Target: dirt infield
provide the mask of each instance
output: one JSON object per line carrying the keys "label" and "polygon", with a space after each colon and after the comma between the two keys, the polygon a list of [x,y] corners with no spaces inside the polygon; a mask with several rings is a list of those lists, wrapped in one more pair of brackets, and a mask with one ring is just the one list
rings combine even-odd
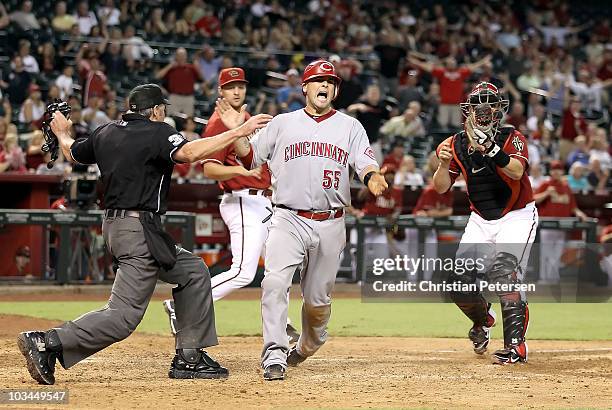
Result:
{"label": "dirt infield", "polygon": [[[401,408],[411,407],[476,408],[559,408],[572,407],[607,408],[612,402],[612,342],[530,341],[531,355],[529,364],[507,367],[493,366],[487,357],[476,357],[470,350],[467,340],[451,339],[365,338],[331,338],[321,351],[298,368],[290,368],[287,380],[280,382],[263,382],[258,363],[261,345],[261,338],[222,338],[220,346],[210,349],[211,354],[230,369],[230,379],[223,381],[180,381],[167,379],[167,372],[173,346],[172,337],[135,334],[123,342],[115,345],[66,371],[60,368],[57,372],[57,389],[68,389],[70,408],[274,408]],[[20,330],[53,326],[54,322],[15,316],[0,316],[0,366],[3,388],[40,388],[29,376],[15,342],[16,335]]]}

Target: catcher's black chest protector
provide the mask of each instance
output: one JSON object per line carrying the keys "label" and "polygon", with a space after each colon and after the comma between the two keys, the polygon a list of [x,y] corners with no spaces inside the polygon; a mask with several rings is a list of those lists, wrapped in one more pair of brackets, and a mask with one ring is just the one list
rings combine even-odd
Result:
{"label": "catcher's black chest protector", "polygon": [[[496,166],[492,159],[475,150],[470,145],[467,135],[463,131],[455,135],[453,141],[455,153],[465,172],[465,176],[470,201],[472,205],[485,220],[495,220],[501,218],[506,207],[512,195],[512,189],[497,172]],[[514,129],[513,127],[504,127],[499,130],[494,138],[495,142],[502,148]]]}

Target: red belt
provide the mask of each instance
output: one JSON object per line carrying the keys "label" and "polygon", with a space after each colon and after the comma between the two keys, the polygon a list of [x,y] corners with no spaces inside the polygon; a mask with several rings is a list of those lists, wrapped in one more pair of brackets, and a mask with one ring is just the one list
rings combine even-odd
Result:
{"label": "red belt", "polygon": [[[271,197],[272,195],[272,190],[268,189],[263,190],[257,189],[248,189],[248,195],[262,195],[266,197]],[[231,194],[236,191],[230,190],[224,190],[224,193]]]}
{"label": "red belt", "polygon": [[321,211],[296,210],[282,205],[275,205],[278,207],[284,209],[290,210],[296,212],[298,216],[317,221],[322,221],[330,219],[334,219],[342,217],[344,214],[344,209],[342,208],[337,209],[333,210]]}

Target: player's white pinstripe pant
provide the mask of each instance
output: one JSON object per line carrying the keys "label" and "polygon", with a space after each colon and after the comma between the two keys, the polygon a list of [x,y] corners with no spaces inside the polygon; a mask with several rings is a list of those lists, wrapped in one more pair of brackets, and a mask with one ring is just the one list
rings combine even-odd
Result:
{"label": "player's white pinstripe pant", "polygon": [[259,259],[262,253],[268,232],[269,220],[262,223],[270,214],[272,207],[270,200],[266,197],[261,195],[251,195],[239,191],[229,194],[224,194],[220,205],[220,213],[230,232],[231,241],[232,261],[230,269],[211,278],[212,295],[215,302],[235,290],[249,285],[253,280],[257,270]]}

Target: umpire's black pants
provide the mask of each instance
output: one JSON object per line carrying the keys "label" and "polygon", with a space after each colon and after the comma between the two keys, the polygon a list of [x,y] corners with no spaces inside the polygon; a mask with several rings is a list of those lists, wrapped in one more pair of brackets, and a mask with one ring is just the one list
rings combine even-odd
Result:
{"label": "umpire's black pants", "polygon": [[106,306],[100,310],[90,312],[72,321],[68,321],[56,329],[63,348],[63,366],[67,368],[114,343],[123,340],[133,332],[142,319],[155,287],[158,278],[165,282],[178,285],[173,290],[177,320],[176,348],[201,348],[218,344],[215,326],[213,303],[211,293],[210,275],[207,267],[200,258],[183,249],[179,250],[175,267],[168,271],[159,268],[150,253],[146,243],[143,228],[139,219],[135,217],[118,217],[112,218],[105,218],[102,226],[104,238],[111,252],[118,262],[118,269],[110,297]]}

